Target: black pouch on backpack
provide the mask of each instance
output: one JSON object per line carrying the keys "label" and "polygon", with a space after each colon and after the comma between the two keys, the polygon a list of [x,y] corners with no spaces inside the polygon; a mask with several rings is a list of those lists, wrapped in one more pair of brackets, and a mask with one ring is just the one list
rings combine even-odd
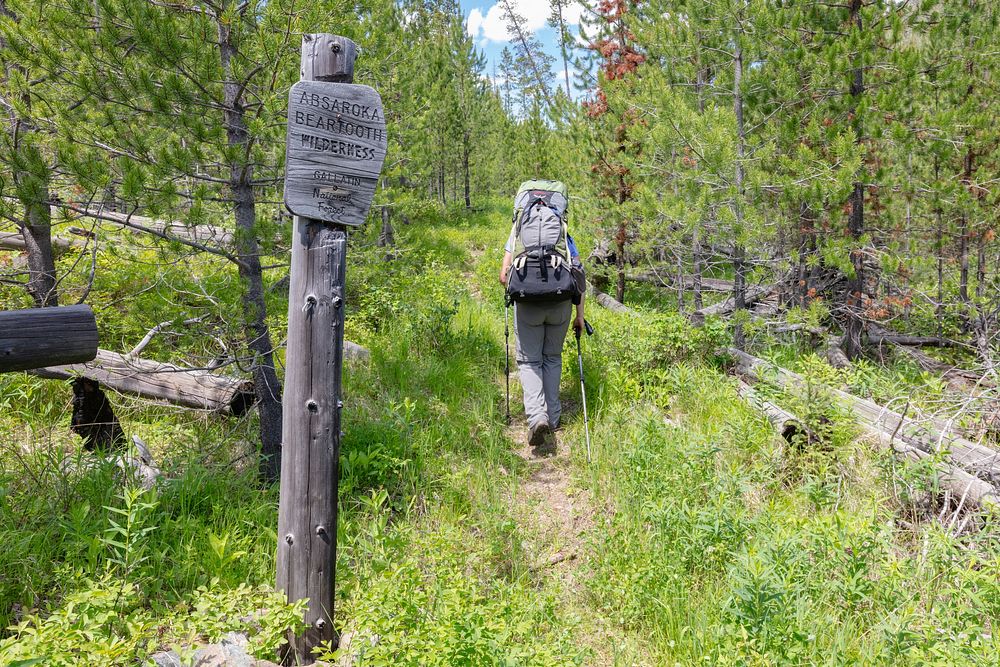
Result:
{"label": "black pouch on backpack", "polygon": [[511,268],[507,286],[510,299],[517,302],[556,302],[574,299],[578,296],[577,283],[568,265],[558,261],[554,267],[551,260],[552,255],[545,255],[540,258],[529,253],[515,259]]}

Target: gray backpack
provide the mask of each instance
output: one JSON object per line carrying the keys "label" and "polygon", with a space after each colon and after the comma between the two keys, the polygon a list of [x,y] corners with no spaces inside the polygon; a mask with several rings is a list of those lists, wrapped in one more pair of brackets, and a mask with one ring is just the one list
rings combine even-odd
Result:
{"label": "gray backpack", "polygon": [[567,189],[562,182],[533,180],[522,183],[515,197],[513,226],[514,232],[513,260],[507,284],[508,299],[515,301],[552,302],[577,299],[580,290],[573,274],[567,236],[566,214],[568,206]]}

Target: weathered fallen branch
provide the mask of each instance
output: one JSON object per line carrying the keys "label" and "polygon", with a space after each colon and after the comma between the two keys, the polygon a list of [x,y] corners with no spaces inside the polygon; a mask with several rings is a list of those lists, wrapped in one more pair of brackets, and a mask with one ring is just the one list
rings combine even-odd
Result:
{"label": "weathered fallen branch", "polygon": [[847,356],[842,349],[842,340],[834,335],[827,338],[827,346],[825,352],[825,357],[831,366],[838,369],[846,369],[851,367],[851,363]]}
{"label": "weathered fallen branch", "polygon": [[587,285],[589,294],[596,300],[598,304],[614,312],[623,313],[629,313],[633,312],[630,308],[606,294],[597,289],[593,284],[588,282]]}
{"label": "weathered fallen branch", "polygon": [[[16,232],[0,232],[0,250],[24,251],[27,248],[22,235]],[[65,251],[77,246],[81,246],[85,243],[83,239],[66,239],[59,237],[54,237],[50,240],[54,251]]]}
{"label": "weathered fallen branch", "polygon": [[[234,237],[232,232],[221,227],[206,224],[190,225],[174,221],[164,221],[140,215],[105,211],[98,212],[87,209],[69,208],[79,216],[94,218],[110,222],[129,223],[173,237],[199,243],[210,243],[217,246],[229,247],[233,245]],[[53,218],[62,210],[58,207],[53,207]],[[126,226],[130,231],[139,231]]]}
{"label": "weathered fallen branch", "polygon": [[251,382],[245,379],[214,374],[203,370],[186,369],[170,364],[134,358],[105,350],[98,350],[95,359],[89,363],[55,366],[29,371],[36,376],[52,379],[67,379],[78,376],[89,378],[119,392],[149,399],[165,401],[179,406],[232,414],[237,416],[243,414],[256,400]]}
{"label": "weathered fallen branch", "polygon": [[[704,321],[704,317],[726,315],[734,312],[736,308],[735,301],[731,295],[720,302],[692,312],[691,317],[692,320],[698,322]],[[776,284],[758,286],[747,288],[745,296],[745,304],[749,306],[761,299],[776,289]]]}
{"label": "weathered fallen branch", "polygon": [[88,361],[94,358],[98,350],[98,332],[94,314],[90,307],[85,305],[7,311],[0,311],[0,372],[27,370],[54,364],[74,363]]}
{"label": "weathered fallen branch", "polygon": [[[1000,507],[1000,496],[992,484],[949,462],[937,461],[932,464],[935,471],[935,478],[940,487],[951,492],[953,496],[965,498],[970,505]],[[913,440],[900,434],[906,421],[902,416],[896,415],[899,419],[896,426],[889,428],[892,422],[872,421],[865,416],[867,410],[861,414],[855,413],[859,418],[859,426],[873,437],[877,445],[890,449],[897,454],[914,461],[925,461],[933,455],[908,440]],[[737,350],[729,350],[737,359],[740,370],[760,379],[767,362]],[[772,403],[764,412],[777,428],[795,417]],[[796,382],[802,379],[796,374],[770,365],[777,373],[778,382]],[[847,396],[852,401],[865,401],[832,389],[835,394]],[[753,397],[751,388],[749,396]],[[956,454],[953,448],[952,457]],[[741,391],[741,395],[748,395]]]}
{"label": "weathered fallen branch", "polygon": [[135,453],[127,452],[117,459],[116,463],[125,473],[134,477],[145,490],[151,490],[162,475],[160,468],[156,465],[154,460],[146,445],[136,434],[132,438],[135,448]]}
{"label": "weathered fallen branch", "polygon": [[[665,271],[661,274],[649,272],[625,276],[628,281],[651,284],[662,287],[668,287],[676,289],[678,282],[676,277]],[[701,281],[702,291],[730,292],[733,287],[733,281],[729,280],[702,277]],[[691,276],[684,276],[679,283],[685,289],[693,289],[696,280]]]}
{"label": "weathered fallen branch", "polygon": [[875,344],[888,343],[904,346],[958,347],[960,343],[954,340],[933,336],[919,336],[905,335],[892,332],[875,325],[871,324],[867,328],[870,341]]}
{"label": "weathered fallen branch", "polygon": [[[958,436],[935,420],[915,420],[881,406],[869,400],[857,397],[837,389],[827,387],[830,394],[839,404],[853,413],[861,425],[890,439],[893,446],[897,439],[904,444],[929,454],[947,450],[954,462],[974,474],[986,477],[991,481],[1000,480],[1000,452]],[[738,371],[746,376],[765,381],[772,381],[783,387],[802,387],[806,384],[804,379],[799,375],[741,351],[729,347],[728,353],[736,359]]]}
{"label": "weathered fallen branch", "polygon": [[752,387],[739,379],[737,387],[738,394],[754,407],[764,413],[772,425],[785,441],[791,443],[798,437],[811,436],[810,432],[798,417],[775,404],[759,396]]}

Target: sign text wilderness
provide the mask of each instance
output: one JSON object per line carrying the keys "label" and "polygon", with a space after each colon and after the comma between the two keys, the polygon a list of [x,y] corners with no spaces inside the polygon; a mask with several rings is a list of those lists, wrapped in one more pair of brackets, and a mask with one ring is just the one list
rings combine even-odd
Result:
{"label": "sign text wilderness", "polygon": [[295,83],[289,94],[286,161],[285,204],[292,213],[304,217],[349,225],[359,225],[363,223],[371,202],[386,152],[387,140],[383,110],[380,97],[372,88],[360,85],[312,81]]}

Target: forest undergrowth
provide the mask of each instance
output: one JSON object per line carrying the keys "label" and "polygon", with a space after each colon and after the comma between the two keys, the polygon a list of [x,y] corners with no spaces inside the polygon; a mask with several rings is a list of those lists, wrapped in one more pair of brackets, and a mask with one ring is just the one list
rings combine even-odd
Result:
{"label": "forest undergrowth", "polygon": [[[995,619],[1000,617],[1000,546],[993,517],[977,519],[976,530],[958,534],[940,519],[928,468],[902,463],[872,448],[847,417],[821,398],[789,396],[822,437],[807,447],[783,442],[763,416],[741,401],[717,351],[730,334],[721,321],[694,328],[672,308],[661,308],[637,291],[630,316],[587,307],[597,334],[583,341],[594,461],[584,457],[582,412],[571,409],[560,437],[570,453],[559,469],[589,504],[590,525],[571,564],[536,568],[529,523],[511,510],[532,470],[505,429],[503,409],[503,309],[495,277],[507,225],[506,208],[499,204],[473,213],[424,205],[407,225],[398,225],[392,260],[362,232],[351,238],[347,337],[371,349],[370,362],[350,364],[345,375],[345,434],[341,450],[336,611],[338,630],[351,633],[356,665],[838,665],[996,665]],[[246,458],[255,430],[253,423],[111,398],[127,433],[141,434],[160,459],[166,479],[153,491],[139,491],[110,466],[83,455],[70,431],[67,385],[19,374],[0,375],[0,544],[0,664],[133,665],[160,649],[187,647],[234,630],[248,633],[256,656],[272,658],[283,631],[298,614],[273,594],[277,488],[261,488]],[[933,394],[928,379],[873,363],[835,378],[800,349],[773,346],[762,335],[759,350],[825,383],[846,383],[880,399],[914,388]],[[580,405],[572,337],[564,353],[564,396]],[[573,591],[555,569],[573,568]]]}

